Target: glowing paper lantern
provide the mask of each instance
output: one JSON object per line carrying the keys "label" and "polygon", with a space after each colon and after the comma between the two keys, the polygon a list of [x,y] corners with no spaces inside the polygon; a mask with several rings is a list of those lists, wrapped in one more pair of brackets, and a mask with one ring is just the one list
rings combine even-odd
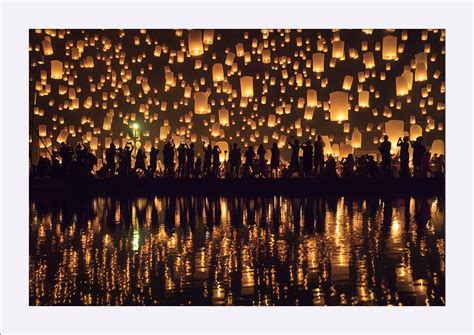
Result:
{"label": "glowing paper lantern", "polygon": [[382,53],[382,59],[385,60],[392,60],[397,58],[397,37],[395,36],[388,35],[383,38]]}
{"label": "glowing paper lantern", "polygon": [[369,107],[369,91],[362,91],[360,92],[359,93],[359,99],[358,103],[359,107]]}
{"label": "glowing paper lantern", "polygon": [[210,107],[208,103],[208,94],[205,92],[194,92],[194,110],[195,114],[206,114],[210,113]]}
{"label": "glowing paper lantern", "polygon": [[422,136],[423,132],[423,130],[421,126],[416,124],[412,124],[410,127],[410,141],[415,141],[417,137]]}
{"label": "glowing paper lantern", "polygon": [[365,65],[366,69],[372,69],[374,66],[375,68],[375,62],[373,54],[373,52],[365,52],[363,56],[363,62]]}
{"label": "glowing paper lantern", "polygon": [[304,117],[304,119],[308,120],[312,120],[313,119],[314,111],[314,107],[309,107],[309,106],[305,108]]}
{"label": "glowing paper lantern", "polygon": [[415,73],[415,79],[413,79],[417,82],[426,81],[428,78],[427,73],[427,69],[426,69],[424,64],[422,63],[418,63],[416,64]]}
{"label": "glowing paper lantern", "polygon": [[218,137],[220,134],[220,127],[219,123],[214,123],[213,125],[212,123],[211,132],[211,136],[216,137]]}
{"label": "glowing paper lantern", "polygon": [[220,82],[224,80],[224,74],[223,65],[220,63],[215,63],[212,68],[213,80],[215,82]]}
{"label": "glowing paper lantern", "polygon": [[224,162],[227,157],[228,159],[229,151],[229,145],[227,141],[219,141],[214,144],[218,146],[220,146],[219,147],[221,151],[219,155],[219,160],[222,164]]}
{"label": "glowing paper lantern", "polygon": [[362,134],[357,127],[355,127],[351,138],[351,145],[355,148],[361,148],[362,140]]}
{"label": "glowing paper lantern", "polygon": [[188,47],[189,51],[192,56],[199,56],[203,54],[204,52],[203,47],[202,34],[200,30],[190,30],[188,34]]}
{"label": "glowing paper lantern", "polygon": [[235,56],[235,54],[231,52],[228,52],[225,61],[225,65],[230,66],[232,66],[234,62]]}
{"label": "glowing paper lantern", "polygon": [[47,126],[45,125],[39,125],[39,136],[42,137],[46,137],[47,135]]}
{"label": "glowing paper lantern", "polygon": [[244,76],[240,78],[241,96],[246,98],[250,97],[253,97],[254,94],[253,89],[253,77],[251,76]]}
{"label": "glowing paper lantern", "polygon": [[385,122],[385,133],[388,137],[392,145],[392,149],[395,149],[399,137],[403,138],[404,136],[404,121],[402,120],[389,120],[391,121]]}
{"label": "glowing paper lantern", "polygon": [[397,96],[402,96],[407,95],[409,90],[408,88],[408,84],[406,80],[406,77],[402,76],[398,76],[400,77],[396,77],[396,92]]}
{"label": "glowing paper lantern", "polygon": [[340,59],[344,59],[345,58],[344,53],[344,41],[338,40],[340,41],[333,41],[332,46],[332,58]]}
{"label": "glowing paper lantern", "polygon": [[221,109],[219,109],[219,124],[222,126],[228,126],[229,124],[229,113],[227,109],[223,108]]}
{"label": "glowing paper lantern", "polygon": [[56,141],[59,143],[66,142],[67,138],[68,138],[69,134],[68,130],[62,129],[59,134]]}
{"label": "glowing paper lantern", "polygon": [[267,125],[270,129],[271,128],[275,127],[276,123],[276,115],[274,114],[269,114],[268,117]]}
{"label": "glowing paper lantern", "polygon": [[354,154],[353,153],[354,150],[352,145],[344,143],[341,143],[339,147],[339,155],[341,158],[346,157],[350,154]]}
{"label": "glowing paper lantern", "polygon": [[317,105],[317,91],[313,89],[309,89],[308,91],[307,89],[307,94],[306,103],[307,107],[316,107]]}
{"label": "glowing paper lantern", "polygon": [[440,155],[444,155],[444,141],[439,139],[435,139],[432,143],[430,150],[431,155],[437,154]]}
{"label": "glowing paper lantern", "polygon": [[312,66],[313,72],[315,72],[319,73],[324,71],[324,53],[313,53],[312,56]]}
{"label": "glowing paper lantern", "polygon": [[271,50],[269,49],[264,49],[262,52],[262,62],[265,64],[269,64],[271,61]]}
{"label": "glowing paper lantern", "polygon": [[51,62],[51,79],[62,79],[63,75],[63,64],[61,61],[53,60]]}
{"label": "glowing paper lantern", "polygon": [[206,45],[211,45],[213,44],[214,36],[214,30],[210,29],[206,29],[205,31],[204,29],[203,43]]}
{"label": "glowing paper lantern", "polygon": [[329,110],[330,114],[330,120],[333,121],[339,121],[337,122],[348,120],[348,93],[340,91],[330,92],[330,106]]}
{"label": "glowing paper lantern", "polygon": [[349,91],[351,89],[353,81],[353,77],[348,75],[347,75],[344,77],[343,86],[342,88]]}

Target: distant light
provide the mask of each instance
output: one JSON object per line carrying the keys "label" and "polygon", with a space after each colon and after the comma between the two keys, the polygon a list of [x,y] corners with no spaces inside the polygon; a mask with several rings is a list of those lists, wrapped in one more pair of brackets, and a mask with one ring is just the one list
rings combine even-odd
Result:
{"label": "distant light", "polygon": [[140,126],[136,123],[133,124],[133,129],[138,129],[139,127]]}

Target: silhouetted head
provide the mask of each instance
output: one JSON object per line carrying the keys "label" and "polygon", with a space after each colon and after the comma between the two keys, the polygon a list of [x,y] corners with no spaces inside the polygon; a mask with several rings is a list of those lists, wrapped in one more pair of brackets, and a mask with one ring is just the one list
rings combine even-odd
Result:
{"label": "silhouetted head", "polygon": [[194,148],[194,143],[190,143],[190,148]]}
{"label": "silhouetted head", "polygon": [[309,139],[307,142],[306,140],[306,145],[309,146],[311,145],[311,141]]}
{"label": "silhouetted head", "polygon": [[109,147],[112,149],[116,148],[115,147],[114,143],[111,143]]}
{"label": "silhouetted head", "polygon": [[317,135],[317,140],[320,141],[322,140],[322,137],[319,135]]}
{"label": "silhouetted head", "polygon": [[237,149],[237,145],[238,147],[237,143],[233,143],[232,147],[234,148],[232,149]]}
{"label": "silhouetted head", "polygon": [[209,150],[213,149],[212,148],[211,144],[208,144],[207,149]]}
{"label": "silhouetted head", "polygon": [[386,142],[388,140],[388,136],[387,135],[383,135],[385,136],[383,137]]}
{"label": "silhouetted head", "polygon": [[263,144],[260,144],[258,148],[260,149],[264,149]]}
{"label": "silhouetted head", "polygon": [[403,139],[403,142],[408,142],[409,141],[409,137],[407,136],[406,135]]}
{"label": "silhouetted head", "polygon": [[277,148],[277,143],[275,142],[274,141],[272,147],[275,148]]}
{"label": "silhouetted head", "polygon": [[297,139],[295,139],[295,144],[299,144],[299,140]]}
{"label": "silhouetted head", "polygon": [[253,151],[253,146],[249,146],[248,149],[248,151]]}

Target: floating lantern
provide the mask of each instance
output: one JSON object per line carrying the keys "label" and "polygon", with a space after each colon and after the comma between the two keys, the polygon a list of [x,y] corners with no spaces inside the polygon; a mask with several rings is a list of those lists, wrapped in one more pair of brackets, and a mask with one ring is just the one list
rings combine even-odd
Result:
{"label": "floating lantern", "polygon": [[271,63],[271,50],[269,49],[264,49],[262,52],[262,61],[264,64],[268,64]]}
{"label": "floating lantern", "polygon": [[214,36],[214,30],[210,29],[206,29],[205,31],[204,29],[203,43],[206,45],[211,45],[213,44]]}
{"label": "floating lantern", "polygon": [[39,136],[42,137],[46,137],[47,135],[47,126],[45,125],[39,125]]}
{"label": "floating lantern", "polygon": [[63,64],[61,61],[53,60],[51,62],[51,79],[62,79],[63,75]]}
{"label": "floating lantern", "polygon": [[222,126],[228,126],[229,124],[229,113],[227,109],[223,108],[221,109],[219,109],[219,124]]}
{"label": "floating lantern", "polygon": [[360,92],[359,93],[359,99],[358,103],[359,107],[364,107],[362,108],[369,107],[369,91],[362,91]]}
{"label": "floating lantern", "polygon": [[241,96],[246,98],[250,97],[253,97],[254,94],[253,89],[253,77],[251,76],[244,76],[240,78]]}
{"label": "floating lantern", "polygon": [[348,120],[348,93],[340,91],[330,92],[330,106],[329,110],[330,114],[330,120],[333,121],[339,121],[337,122]]}
{"label": "floating lantern", "polygon": [[349,91],[351,89],[353,81],[353,76],[346,75],[344,78],[343,85],[343,90],[345,90]]}
{"label": "floating lantern", "polygon": [[334,41],[332,44],[332,58],[340,59],[344,59],[344,41],[338,40],[340,41]]}
{"label": "floating lantern", "polygon": [[402,76],[398,76],[400,77],[396,77],[396,92],[397,96],[403,96],[408,94],[408,84],[406,80],[406,77]]}
{"label": "floating lantern", "polygon": [[189,51],[192,56],[199,56],[203,54],[204,53],[203,46],[202,34],[200,30],[190,30],[188,34],[188,47]]}
{"label": "floating lantern", "polygon": [[215,82],[220,82],[224,80],[224,74],[223,65],[220,63],[215,63],[212,68],[213,80]]}
{"label": "floating lantern", "polygon": [[375,62],[373,54],[373,52],[365,52],[363,56],[363,62],[365,65],[366,69],[372,69],[374,66],[375,68]]}
{"label": "floating lantern", "polygon": [[342,158],[346,157],[350,154],[353,154],[354,149],[352,145],[344,143],[341,143],[339,147],[339,156]]}
{"label": "floating lantern", "polygon": [[439,139],[435,139],[432,143],[430,150],[430,152],[433,157],[434,154],[443,155],[444,155],[445,150],[444,149],[444,141]]}
{"label": "floating lantern", "polygon": [[309,106],[305,108],[304,117],[304,119],[308,120],[312,120],[313,119],[314,111],[314,107],[309,107]]}
{"label": "floating lantern", "polygon": [[210,107],[208,103],[208,94],[205,92],[194,92],[194,112],[197,114],[206,114],[210,113]]}
{"label": "floating lantern", "polygon": [[424,64],[422,63],[418,63],[416,64],[415,73],[415,79],[413,79],[417,82],[425,81],[428,79],[427,74],[427,69],[426,69]]}
{"label": "floating lantern", "polygon": [[351,145],[355,148],[361,148],[362,140],[362,134],[357,127],[355,127],[351,138]]}
{"label": "floating lantern", "polygon": [[308,91],[307,89],[307,96],[306,101],[307,107],[316,107],[317,105],[317,91],[313,89],[309,89]]}
{"label": "floating lantern", "polygon": [[59,134],[56,141],[59,143],[66,142],[67,138],[68,138],[69,134],[68,130],[62,129]]}
{"label": "floating lantern", "polygon": [[388,35],[383,38],[382,53],[382,59],[385,60],[393,60],[397,58],[397,37],[395,36]]}
{"label": "floating lantern", "polygon": [[403,138],[404,136],[404,121],[402,120],[391,120],[387,122],[385,122],[385,133],[388,137],[391,142],[392,148],[392,149],[396,149],[397,145],[398,138]]}
{"label": "floating lantern", "polygon": [[314,53],[312,56],[312,66],[313,72],[319,73],[324,72],[324,53]]}
{"label": "floating lantern", "polygon": [[230,66],[232,66],[234,62],[235,56],[235,54],[231,52],[228,52],[225,61],[225,65]]}

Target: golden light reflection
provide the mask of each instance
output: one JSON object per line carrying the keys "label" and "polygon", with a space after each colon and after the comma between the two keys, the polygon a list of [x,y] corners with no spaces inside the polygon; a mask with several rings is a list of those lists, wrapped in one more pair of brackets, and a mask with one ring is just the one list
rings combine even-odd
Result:
{"label": "golden light reflection", "polygon": [[444,233],[444,198],[409,198],[399,199],[299,198],[272,197],[268,198],[153,198],[126,199],[99,198],[70,207],[66,201],[60,204],[32,201],[30,208],[30,305],[444,305],[445,256]]}

